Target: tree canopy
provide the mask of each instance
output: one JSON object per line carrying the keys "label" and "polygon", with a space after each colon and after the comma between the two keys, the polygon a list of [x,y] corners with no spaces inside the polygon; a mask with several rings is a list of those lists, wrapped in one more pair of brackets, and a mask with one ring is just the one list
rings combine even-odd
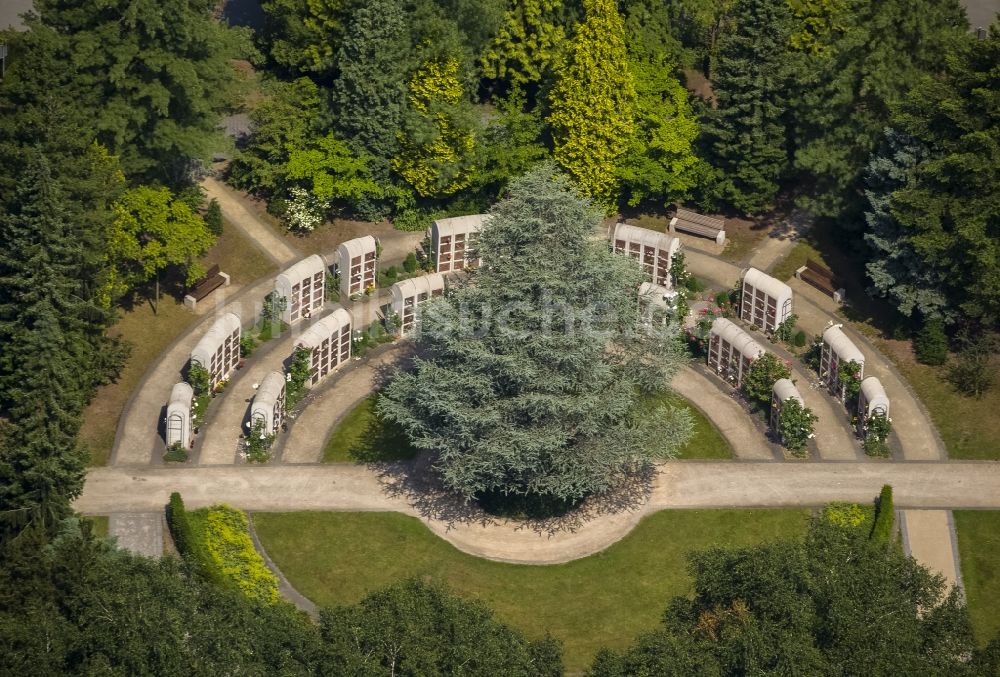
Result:
{"label": "tree canopy", "polygon": [[977,652],[959,591],[946,589],[944,581],[899,551],[869,537],[870,522],[834,524],[824,517],[815,520],[803,542],[782,542],[741,549],[714,549],[689,555],[689,570],[694,580],[694,596],[673,598],[666,610],[661,628],[640,638],[633,647],[621,653],[603,651],[590,671],[596,677],[635,675],[835,674],[924,674],[985,675],[991,654]]}
{"label": "tree canopy", "polygon": [[642,276],[637,264],[589,238],[600,218],[591,205],[577,195],[569,180],[547,163],[514,182],[507,197],[494,206],[478,245],[485,264],[471,275],[474,283],[453,289],[446,299],[432,301],[422,319],[419,340],[426,358],[417,360],[413,373],[399,373],[383,392],[378,405],[379,412],[402,425],[415,447],[430,452],[446,486],[469,498],[491,491],[574,499],[606,489],[653,458],[671,456],[690,433],[690,421],[678,411],[660,410],[651,415],[636,416],[639,393],[662,391],[681,362],[673,327],[645,334],[639,330],[636,290]]}

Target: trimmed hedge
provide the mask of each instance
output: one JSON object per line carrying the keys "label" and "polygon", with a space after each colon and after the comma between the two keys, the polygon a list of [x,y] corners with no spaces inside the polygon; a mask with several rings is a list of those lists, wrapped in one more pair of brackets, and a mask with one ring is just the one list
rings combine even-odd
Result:
{"label": "trimmed hedge", "polygon": [[876,504],[876,515],[870,538],[875,542],[887,544],[891,541],[893,533],[895,517],[891,484],[887,484],[883,486]]}
{"label": "trimmed hedge", "polygon": [[167,513],[168,526],[177,549],[185,561],[195,573],[214,583],[225,585],[229,583],[212,563],[202,540],[197,536],[189,514],[186,510],[182,498],[178,492],[173,492],[170,497]]}

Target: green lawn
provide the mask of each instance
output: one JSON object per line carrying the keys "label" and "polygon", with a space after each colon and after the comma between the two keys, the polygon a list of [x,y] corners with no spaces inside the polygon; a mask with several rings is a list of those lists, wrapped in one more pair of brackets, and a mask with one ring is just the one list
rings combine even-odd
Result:
{"label": "green lawn", "polygon": [[683,510],[659,512],[644,519],[630,535],[601,553],[565,564],[548,566],[511,565],[465,555],[431,533],[419,520],[396,513],[255,513],[255,527],[264,547],[295,588],[321,606],[358,602],[365,594],[410,575],[444,581],[462,594],[482,599],[495,610],[499,618],[523,630],[529,637],[538,638],[549,632],[564,643],[567,671],[579,672],[587,667],[596,651],[603,646],[620,649],[629,645],[638,634],[655,627],[670,597],[691,593],[685,562],[686,552],[713,546],[738,546],[804,535],[809,515],[807,510],[776,509],[772,510]]}
{"label": "green lawn", "polygon": [[978,642],[983,645],[1000,633],[1000,614],[996,613],[1000,601],[1000,511],[954,511],[954,515],[962,575],[973,629]]}
{"label": "green lawn", "polygon": [[1000,389],[996,388],[989,391],[979,400],[961,395],[944,378],[944,368],[915,364],[901,365],[901,370],[927,408],[946,446],[950,459],[1000,460],[1000,418],[995,413],[1000,410]]}
{"label": "green lawn", "polygon": [[354,407],[340,422],[334,430],[324,451],[323,462],[365,462],[402,460],[413,458],[416,452],[409,444],[402,429],[394,424],[382,421],[375,415],[374,406],[377,396],[373,393]]}
{"label": "green lawn", "polygon": [[[416,453],[408,443],[402,430],[396,426],[382,422],[374,414],[374,404],[377,396],[373,394],[354,407],[340,422],[334,430],[325,448],[323,462],[363,462],[405,460],[413,457]],[[733,457],[732,449],[712,423],[696,407],[673,394],[664,399],[665,403],[687,409],[691,414],[694,421],[694,434],[678,456],[682,459],[727,459]]]}
{"label": "green lawn", "polygon": [[679,397],[673,396],[672,403],[687,410],[691,413],[694,423],[694,431],[692,437],[681,450],[678,459],[728,459],[733,458],[733,450],[718,430],[698,408]]}

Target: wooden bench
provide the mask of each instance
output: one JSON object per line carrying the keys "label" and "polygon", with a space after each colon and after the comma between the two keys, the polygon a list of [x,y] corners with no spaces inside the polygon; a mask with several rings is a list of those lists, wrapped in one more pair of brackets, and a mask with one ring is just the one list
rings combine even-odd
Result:
{"label": "wooden bench", "polygon": [[795,275],[796,277],[818,289],[838,302],[843,302],[845,295],[845,291],[838,283],[833,272],[821,264],[809,258],[805,265],[797,269]]}
{"label": "wooden bench", "polygon": [[725,244],[725,237],[724,220],[697,213],[677,206],[675,215],[671,220],[669,226],[669,232],[674,233],[678,230],[692,234],[707,237],[714,240],[720,245]]}
{"label": "wooden bench", "polygon": [[197,302],[202,300],[214,291],[220,287],[229,285],[230,279],[228,274],[222,272],[218,264],[212,266],[204,277],[195,284],[189,293],[185,296],[184,301],[185,305],[192,309],[196,308]]}

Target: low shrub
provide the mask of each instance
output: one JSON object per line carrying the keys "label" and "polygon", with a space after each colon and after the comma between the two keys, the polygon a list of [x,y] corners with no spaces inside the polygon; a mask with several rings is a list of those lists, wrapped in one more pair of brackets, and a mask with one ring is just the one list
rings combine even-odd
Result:
{"label": "low shrub", "polygon": [[774,330],[774,337],[781,342],[787,343],[792,340],[795,324],[798,318],[796,314],[791,314]]}
{"label": "low shrub", "polygon": [[870,537],[872,541],[879,543],[888,544],[892,540],[895,517],[892,490],[891,485],[885,484],[882,488],[876,503],[876,513],[874,523]]}
{"label": "low shrub", "polygon": [[257,341],[251,334],[242,334],[239,342],[240,356],[244,358],[249,357],[257,346]]}
{"label": "low shrub", "polygon": [[195,550],[203,549],[209,567],[229,585],[233,585],[250,599],[270,604],[279,601],[278,582],[254,547],[249,531],[249,522],[245,513],[225,505],[216,505],[189,513],[192,539],[201,544]]}
{"label": "low shrub", "polygon": [[918,361],[924,364],[935,366],[943,365],[946,361],[948,356],[948,341],[943,320],[937,319],[931,319],[926,321],[915,338],[914,343],[915,354]]}
{"label": "low shrub", "polygon": [[743,381],[743,390],[749,398],[756,401],[765,406],[770,404],[773,386],[776,381],[783,378],[790,378],[791,374],[790,366],[771,353],[765,353],[751,363],[749,370]]}
{"label": "low shrub", "polygon": [[180,442],[176,442],[169,447],[167,449],[163,456],[163,460],[168,463],[173,462],[186,462],[189,456],[187,451]]}
{"label": "low shrub", "polygon": [[831,524],[842,527],[849,528],[854,528],[859,527],[864,524],[868,516],[860,505],[852,503],[834,502],[827,505],[823,511],[823,518]]}
{"label": "low shrub", "polygon": [[704,291],[705,287],[704,283],[699,279],[691,274],[686,281],[685,286],[687,290],[693,293],[699,293]]}
{"label": "low shrub", "polygon": [[403,261],[402,266],[405,272],[411,274],[415,273],[417,268],[417,260],[416,256],[414,252],[410,252]]}
{"label": "low shrub", "polygon": [[806,346],[807,342],[807,337],[806,333],[802,330],[798,330],[794,335],[792,341],[793,345],[800,348]]}
{"label": "low shrub", "polygon": [[715,301],[716,305],[720,307],[729,303],[730,301],[729,292],[725,291],[719,291],[715,296]]}

